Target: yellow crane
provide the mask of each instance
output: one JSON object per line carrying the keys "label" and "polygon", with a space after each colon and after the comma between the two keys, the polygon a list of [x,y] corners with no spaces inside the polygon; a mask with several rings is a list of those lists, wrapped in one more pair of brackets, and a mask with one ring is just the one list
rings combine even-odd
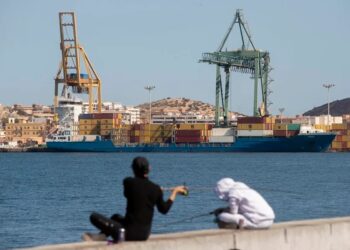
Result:
{"label": "yellow crane", "polygon": [[59,103],[59,93],[60,85],[62,85],[61,92],[61,96],[66,98],[70,95],[69,90],[74,94],[89,94],[89,113],[93,113],[94,95],[97,88],[97,102],[98,106],[97,108],[98,112],[101,112],[102,105],[101,94],[101,81],[86,53],[83,47],[79,44],[77,34],[77,26],[74,12],[59,12],[60,36],[61,40],[60,45],[62,55],[62,59],[55,80],[55,92],[54,103],[55,111]]}

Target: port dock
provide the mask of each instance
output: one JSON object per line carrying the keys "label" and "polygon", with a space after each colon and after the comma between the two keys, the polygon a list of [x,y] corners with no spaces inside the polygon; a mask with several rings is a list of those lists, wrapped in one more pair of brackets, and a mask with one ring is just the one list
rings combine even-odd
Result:
{"label": "port dock", "polygon": [[274,250],[290,250],[294,249],[307,250],[345,250],[350,249],[350,217],[334,218],[277,223],[267,230],[246,230],[216,229],[197,231],[193,231],[156,235],[152,236],[147,242],[126,242],[119,244],[107,245],[106,242],[84,242],[42,246],[26,249],[39,250],[69,250],[73,249],[86,250],[102,249],[139,250],[158,250],[162,249],[173,250],[200,250],[204,249],[219,250],[259,250],[263,249]]}

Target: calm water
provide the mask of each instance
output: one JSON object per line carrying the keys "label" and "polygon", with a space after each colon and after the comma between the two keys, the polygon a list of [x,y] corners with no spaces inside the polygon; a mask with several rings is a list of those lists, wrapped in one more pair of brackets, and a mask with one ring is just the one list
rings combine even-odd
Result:
{"label": "calm water", "polygon": [[[201,154],[162,154],[144,154],[150,161],[152,166],[151,179],[162,186],[182,185],[185,181],[190,188],[190,193],[188,197],[179,196],[168,215],[164,216],[156,212],[153,228],[154,233],[211,228],[215,228],[212,216],[206,216],[178,223],[172,223],[179,220],[208,212],[224,204],[215,197],[214,193],[210,190],[220,178],[229,176],[244,182],[258,190],[268,201],[275,210],[278,221],[327,217],[346,216],[350,215],[350,153],[285,153]],[[7,249],[56,243],[80,241],[81,234],[86,231],[94,231],[88,220],[89,215],[93,210],[108,215],[116,212],[124,213],[125,201],[122,192],[122,181],[124,177],[133,175],[129,165],[135,154],[100,153],[96,154],[76,153],[0,153],[0,249]]]}

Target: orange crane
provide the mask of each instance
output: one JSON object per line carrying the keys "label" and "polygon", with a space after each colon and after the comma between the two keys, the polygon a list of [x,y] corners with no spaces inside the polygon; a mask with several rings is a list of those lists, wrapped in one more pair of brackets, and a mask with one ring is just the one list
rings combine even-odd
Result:
{"label": "orange crane", "polygon": [[76,94],[88,94],[89,98],[89,114],[94,112],[93,106],[94,102],[94,94],[97,88],[97,108],[98,112],[101,112],[102,105],[101,94],[101,81],[97,73],[94,69],[83,47],[78,43],[76,19],[74,12],[59,12],[60,36],[61,40],[60,45],[62,55],[62,59],[55,80],[55,92],[54,103],[55,111],[59,104],[59,93],[60,85],[63,85],[61,89],[61,97],[68,98],[71,93]]}

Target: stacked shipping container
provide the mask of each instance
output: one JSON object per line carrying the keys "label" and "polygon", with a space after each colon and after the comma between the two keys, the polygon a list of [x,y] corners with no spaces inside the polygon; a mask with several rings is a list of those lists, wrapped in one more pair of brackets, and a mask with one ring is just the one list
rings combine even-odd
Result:
{"label": "stacked shipping container", "polygon": [[338,134],[337,135],[333,142],[332,141],[331,149],[335,151],[350,151],[350,123],[347,123],[345,122],[341,124],[332,124],[331,129],[332,132],[336,132]]}
{"label": "stacked shipping container", "polygon": [[291,124],[293,123],[284,124],[280,123],[282,124],[274,124],[273,127],[273,136],[280,137],[286,137],[295,136],[299,133],[300,129],[300,124]]}
{"label": "stacked shipping container", "polygon": [[175,143],[199,143],[208,142],[208,138],[210,137],[211,133],[212,125],[208,124],[177,124],[175,128],[174,135],[174,139]]}
{"label": "stacked shipping container", "polygon": [[136,124],[131,127],[130,141],[132,143],[170,143],[171,141],[172,136],[173,132],[173,125],[151,124]]}
{"label": "stacked shipping container", "polygon": [[121,128],[122,114],[116,113],[94,113],[92,114],[81,114],[79,117],[79,134],[82,135],[100,135],[104,137],[111,137],[113,134],[113,130]]}
{"label": "stacked shipping container", "polygon": [[271,117],[238,117],[237,122],[237,136],[248,137],[253,136],[272,136],[273,134],[273,125],[275,122],[275,118]]}

